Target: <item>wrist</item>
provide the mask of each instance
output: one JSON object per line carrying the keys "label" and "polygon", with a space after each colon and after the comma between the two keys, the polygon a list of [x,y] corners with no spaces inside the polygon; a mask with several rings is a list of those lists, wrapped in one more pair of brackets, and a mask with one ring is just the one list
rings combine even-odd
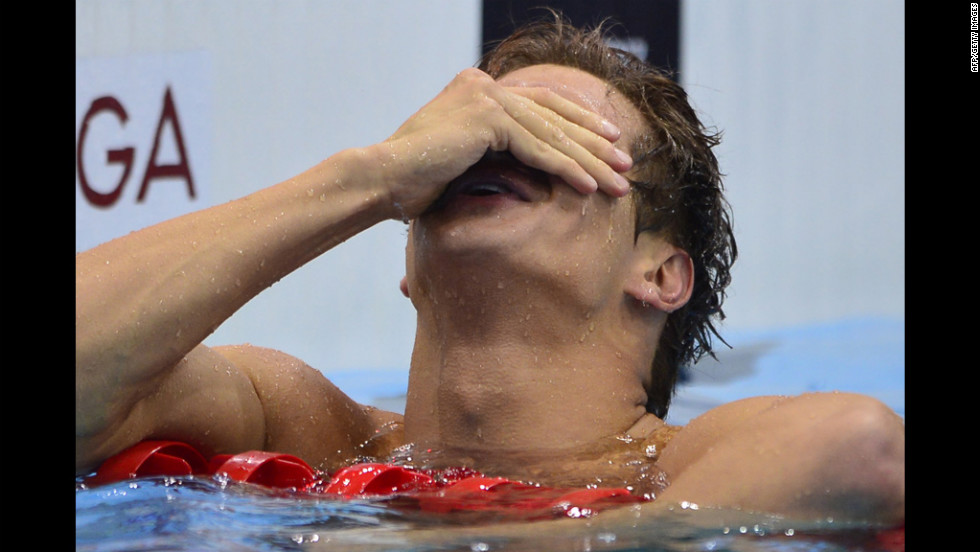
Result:
{"label": "wrist", "polygon": [[391,189],[399,183],[391,175],[395,158],[388,143],[383,142],[369,146],[349,149],[337,154],[341,176],[337,183],[348,182],[362,190],[364,196],[363,200],[370,210],[383,220],[405,220],[404,212]]}

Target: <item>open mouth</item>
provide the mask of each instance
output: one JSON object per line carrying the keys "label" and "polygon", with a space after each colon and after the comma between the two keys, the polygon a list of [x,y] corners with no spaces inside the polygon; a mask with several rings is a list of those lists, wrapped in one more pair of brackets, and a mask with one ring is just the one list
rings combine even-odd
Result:
{"label": "open mouth", "polygon": [[430,206],[427,212],[439,210],[443,208],[455,199],[461,196],[479,197],[483,198],[509,195],[520,201],[528,202],[538,195],[536,190],[548,185],[547,174],[522,164],[508,152],[496,152],[490,151],[478,162],[461,175],[448,184],[442,195]]}
{"label": "open mouth", "polygon": [[471,180],[460,186],[457,195],[484,196],[489,196],[499,194],[513,193],[513,189],[506,183],[497,181],[481,180]]}

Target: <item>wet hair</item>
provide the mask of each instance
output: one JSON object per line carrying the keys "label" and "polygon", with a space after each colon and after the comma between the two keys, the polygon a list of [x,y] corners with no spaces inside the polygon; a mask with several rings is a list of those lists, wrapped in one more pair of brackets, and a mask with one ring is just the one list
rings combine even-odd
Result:
{"label": "wet hair", "polygon": [[686,91],[672,78],[673,74],[648,64],[629,52],[610,46],[610,29],[608,20],[589,29],[581,29],[570,24],[560,13],[549,10],[549,17],[525,25],[497,44],[482,59],[478,67],[496,79],[514,70],[533,65],[556,64],[583,70],[607,82],[631,101],[644,116],[646,131],[633,143],[632,195],[636,208],[636,235],[643,231],[655,231],[690,255],[694,266],[693,294],[687,304],[669,315],[652,362],[652,378],[648,393],[647,410],[661,418],[666,416],[681,368],[693,364],[706,354],[714,357],[712,335],[723,342],[714,323],[724,319],[722,305],[730,279],[730,269],[737,255],[730,207],[723,194],[722,176],[712,149],[720,142],[720,134],[705,127],[688,101]]}

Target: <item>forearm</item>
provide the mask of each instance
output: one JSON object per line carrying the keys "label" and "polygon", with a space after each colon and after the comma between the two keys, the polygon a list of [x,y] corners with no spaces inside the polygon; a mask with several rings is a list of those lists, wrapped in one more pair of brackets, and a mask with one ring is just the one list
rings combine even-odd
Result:
{"label": "forearm", "polygon": [[333,157],[298,176],[235,201],[184,216],[135,232],[77,255],[76,262],[76,426],[77,433],[95,432],[107,423],[106,414],[87,416],[114,404],[124,410],[154,388],[152,384],[246,302],[284,276],[330,248],[391,215],[388,199],[375,185],[376,174],[367,150],[349,150]]}

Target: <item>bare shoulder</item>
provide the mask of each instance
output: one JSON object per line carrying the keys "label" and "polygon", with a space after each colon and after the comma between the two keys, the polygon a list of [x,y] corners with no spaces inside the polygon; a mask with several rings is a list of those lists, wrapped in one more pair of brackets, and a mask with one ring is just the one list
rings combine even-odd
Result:
{"label": "bare shoulder", "polygon": [[248,375],[262,404],[265,421],[265,449],[296,455],[319,469],[331,471],[382,446],[394,446],[389,441],[399,433],[401,416],[357,403],[331,382],[319,371],[293,356],[278,350],[250,345],[214,347],[215,351],[228,359]]}
{"label": "bare shoulder", "polygon": [[825,392],[792,396],[762,397],[741,400],[715,408],[692,420],[670,440],[658,461],[672,483],[661,498],[668,502],[689,501],[705,505],[732,506],[789,515],[832,515],[850,519],[894,521],[904,519],[905,422],[885,404],[872,397],[851,393]]}
{"label": "bare shoulder", "polygon": [[767,431],[794,432],[802,439],[814,439],[820,434],[836,434],[836,438],[846,439],[847,433],[900,433],[904,439],[904,426],[897,415],[877,399],[860,394],[832,392],[822,392],[788,396],[758,396],[734,401],[709,410],[678,429],[662,457],[662,467],[670,473],[678,473],[702,456],[715,445],[730,439],[751,440],[750,435]]}

